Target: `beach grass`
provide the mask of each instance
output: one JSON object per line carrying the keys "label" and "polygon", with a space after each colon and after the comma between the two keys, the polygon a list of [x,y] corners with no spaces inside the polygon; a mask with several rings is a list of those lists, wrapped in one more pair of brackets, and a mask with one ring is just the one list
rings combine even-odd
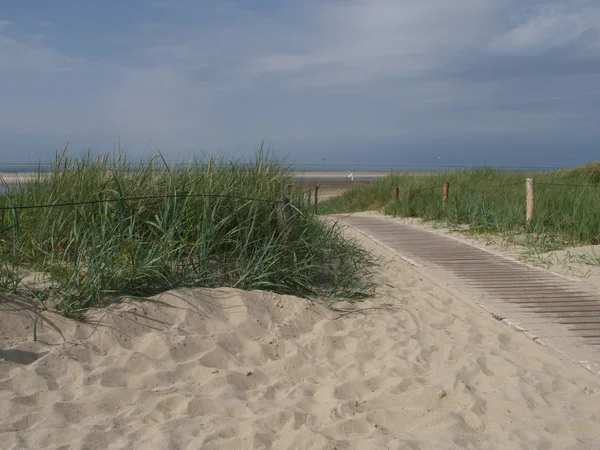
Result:
{"label": "beach grass", "polygon": [[[159,155],[135,166],[135,170],[122,158],[57,156],[53,171],[42,173],[24,185],[5,186],[6,192],[0,199],[0,258],[0,287],[6,290],[18,290],[23,275],[33,272],[43,272],[48,280],[35,290],[37,298],[49,299],[53,307],[70,317],[81,318],[84,310],[124,296],[147,296],[178,287],[229,287],[331,299],[335,298],[358,299],[373,293],[370,270],[374,262],[366,251],[344,237],[338,228],[313,215],[300,187],[294,187],[291,174],[283,164],[272,159],[261,150],[253,161],[245,162],[195,160],[186,165],[170,165]],[[283,215],[281,199],[284,195],[291,200]]]}
{"label": "beach grass", "polygon": [[[453,227],[467,226],[470,233],[520,233],[528,237],[528,242],[546,250],[585,244],[600,244],[600,163],[591,163],[581,167],[544,173],[518,173],[489,169],[454,171],[426,174],[392,174],[373,183],[359,187],[322,203],[319,208],[320,214],[347,213],[371,210],[383,210],[387,215],[422,218],[427,221],[438,221]],[[532,223],[526,224],[526,180],[529,176],[535,180],[535,209]],[[449,195],[447,209],[443,207],[442,195],[444,182],[449,182]],[[400,193],[398,202],[393,196],[396,186]]]}

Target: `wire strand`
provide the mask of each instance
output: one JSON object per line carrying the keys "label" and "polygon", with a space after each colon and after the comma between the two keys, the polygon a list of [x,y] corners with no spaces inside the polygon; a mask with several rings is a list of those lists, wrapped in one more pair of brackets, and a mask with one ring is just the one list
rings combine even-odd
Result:
{"label": "wire strand", "polygon": [[10,230],[15,228],[16,226],[16,224],[12,224],[14,225],[11,225],[7,227],[0,230],[0,234],[2,234]]}
{"label": "wire strand", "polygon": [[181,194],[183,195],[155,196],[123,197],[122,198],[84,201],[80,202],[73,202],[49,204],[35,205],[19,205],[7,207],[0,207],[0,211],[20,210],[31,209],[37,209],[55,207],[75,206],[97,204],[110,202],[131,201],[153,199],[182,198],[204,197],[207,198],[221,198],[239,200],[254,201],[268,203],[278,203],[282,200],[275,200],[238,196],[219,194]]}
{"label": "wire strand", "polygon": [[559,183],[553,183],[537,182],[536,180],[535,185],[552,186],[556,186],[577,187],[581,187],[596,188],[600,187],[600,185],[593,184],[581,185],[577,184]]}
{"label": "wire strand", "polygon": [[[21,210],[86,205],[106,203],[110,202],[147,200],[158,199],[181,198],[220,198],[237,200],[254,201],[268,203],[278,203],[282,200],[277,200],[239,196],[220,194],[182,194],[180,195],[160,195],[150,196],[124,197],[113,199],[92,200],[88,201],[33,205],[18,205],[6,207],[0,207],[0,211]],[[454,189],[471,188],[495,188],[516,186],[522,184],[522,181],[519,182],[494,185],[458,185]],[[562,183],[556,183],[536,182],[535,185],[550,186],[557,186],[580,187],[598,188],[600,185],[582,185]],[[422,192],[439,189],[439,186],[430,186],[416,189],[415,192]],[[308,193],[315,192],[311,188]]]}
{"label": "wire strand", "polygon": [[458,188],[464,187],[465,186],[471,188],[487,188],[504,187],[508,187],[513,186],[520,185],[524,182],[521,181],[517,182],[504,184],[492,185],[459,185]]}

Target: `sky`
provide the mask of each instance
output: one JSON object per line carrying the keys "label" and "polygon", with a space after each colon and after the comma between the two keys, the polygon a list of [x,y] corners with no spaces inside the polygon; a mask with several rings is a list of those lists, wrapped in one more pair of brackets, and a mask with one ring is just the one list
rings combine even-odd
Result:
{"label": "sky", "polygon": [[4,3],[0,11],[0,164],[47,161],[69,141],[69,152],[112,152],[120,146],[135,158],[162,152],[171,161],[201,154],[252,156],[263,141],[286,160],[303,164],[408,166],[485,165],[552,167],[577,165],[600,157],[600,4],[595,0],[544,1],[534,0],[251,0],[102,0],[22,0]]}

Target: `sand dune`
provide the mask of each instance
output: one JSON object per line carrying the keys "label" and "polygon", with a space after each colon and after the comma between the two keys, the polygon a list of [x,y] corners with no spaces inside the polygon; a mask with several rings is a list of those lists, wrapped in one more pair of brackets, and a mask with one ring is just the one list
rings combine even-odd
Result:
{"label": "sand dune", "polygon": [[467,298],[360,236],[354,235],[381,258],[379,296],[354,306],[340,302],[336,311],[304,299],[261,292],[244,292],[232,289],[171,291],[144,302],[127,301],[90,315],[85,323],[78,324],[47,312],[37,328],[38,342],[32,342],[32,304],[16,297],[2,299],[0,309],[0,440],[2,448],[301,449],[383,449],[600,448],[600,385],[596,377],[494,320]]}

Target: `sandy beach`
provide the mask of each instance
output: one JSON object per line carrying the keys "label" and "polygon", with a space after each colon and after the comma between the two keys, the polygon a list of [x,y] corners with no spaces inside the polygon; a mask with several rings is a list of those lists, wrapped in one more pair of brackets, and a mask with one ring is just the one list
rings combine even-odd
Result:
{"label": "sandy beach", "polygon": [[37,325],[37,342],[33,342],[34,305],[23,297],[4,297],[0,304],[0,426],[3,448],[21,449],[32,448],[281,449],[431,449],[598,448],[600,444],[599,378],[498,322],[459,291],[352,230],[345,231],[379,257],[377,297],[352,305],[339,302],[333,309],[305,299],[262,292],[247,292],[231,289],[180,289],[142,301],[128,301],[88,314],[85,323],[76,323],[46,311]]}
{"label": "sandy beach", "polygon": [[345,171],[341,172],[294,172],[293,176],[297,178],[324,179],[330,179],[349,180],[351,175],[356,179],[365,179],[382,178],[390,174],[390,172],[360,172]]}
{"label": "sandy beach", "polygon": [[32,172],[24,172],[22,173],[0,173],[0,178],[4,183],[8,184],[25,183],[34,178],[38,175]]}
{"label": "sandy beach", "polygon": [[[342,172],[292,172],[293,177],[300,179],[333,179],[343,181],[349,180],[349,175],[352,173],[355,179],[366,179],[381,178],[389,175],[389,172],[360,172],[344,171]],[[25,182],[37,176],[37,173],[31,172],[11,173],[6,172],[0,173],[0,177],[7,183],[10,184],[20,182]]]}

